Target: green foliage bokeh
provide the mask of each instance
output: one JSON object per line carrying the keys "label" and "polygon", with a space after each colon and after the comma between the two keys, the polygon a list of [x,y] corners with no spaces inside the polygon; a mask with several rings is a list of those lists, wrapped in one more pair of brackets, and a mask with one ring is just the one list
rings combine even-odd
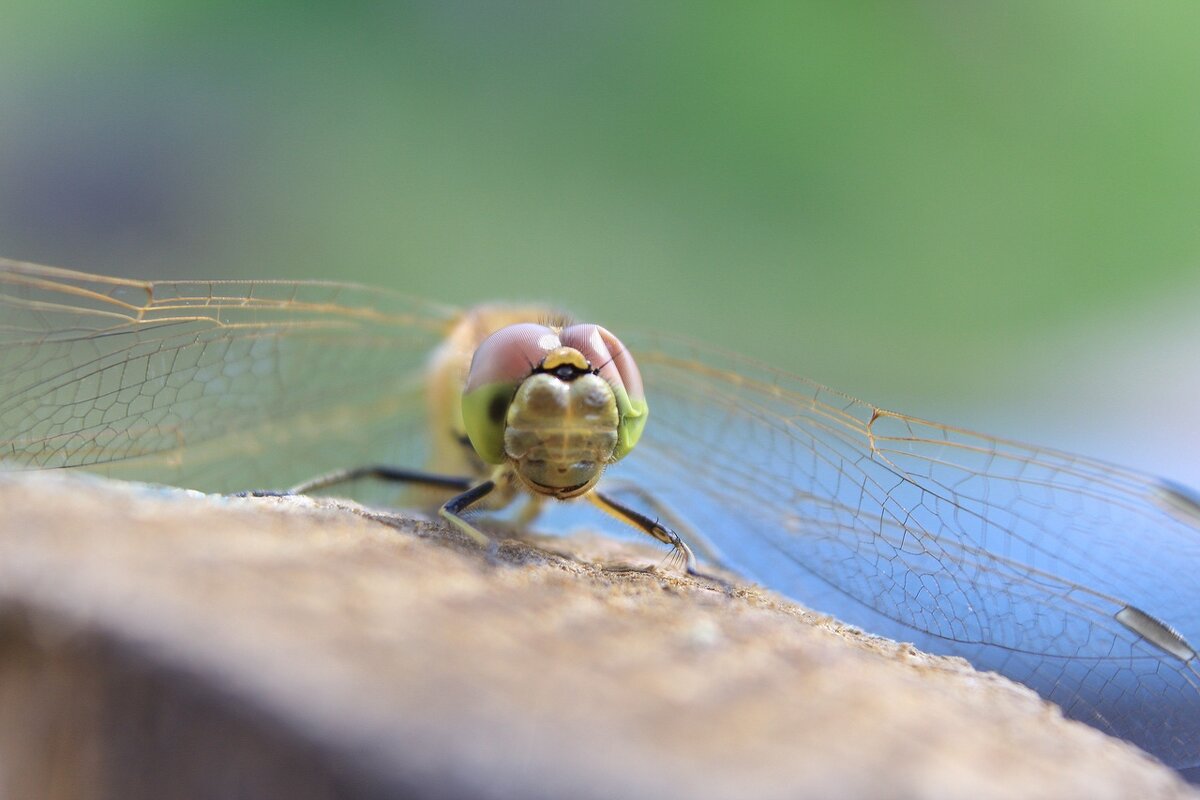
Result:
{"label": "green foliage bokeh", "polygon": [[11,2],[0,30],[0,239],[4,255],[128,275],[336,277],[386,285],[457,304],[497,298],[548,300],[599,320],[677,329],[852,389],[917,385],[936,394],[948,369],[985,376],[1006,359],[1018,359],[1070,319],[1150,300],[1195,275],[1200,245],[1200,48],[1194,46],[1200,7],[1188,2],[841,3],[161,3],[128,1],[75,7]]}

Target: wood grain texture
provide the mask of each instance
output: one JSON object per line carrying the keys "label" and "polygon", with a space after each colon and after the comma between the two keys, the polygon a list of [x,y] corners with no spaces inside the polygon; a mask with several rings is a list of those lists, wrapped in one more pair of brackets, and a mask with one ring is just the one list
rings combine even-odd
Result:
{"label": "wood grain texture", "polygon": [[55,474],[0,475],[0,795],[13,798],[652,797],[1196,797],[1192,787],[1131,746],[1069,721],[1030,691],[953,659],[937,658],[856,632],[755,588],[733,591],[671,573],[619,571],[600,564],[659,562],[662,552],[591,537],[506,541],[494,561],[439,523],[303,498],[242,500]]}

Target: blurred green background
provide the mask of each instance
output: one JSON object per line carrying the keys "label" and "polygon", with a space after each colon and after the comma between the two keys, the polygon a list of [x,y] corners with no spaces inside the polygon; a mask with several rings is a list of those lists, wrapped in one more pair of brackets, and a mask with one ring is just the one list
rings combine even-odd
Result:
{"label": "blurred green background", "polygon": [[1195,412],[1200,382],[1200,107],[1200,6],[1194,3],[1085,2],[776,4],[475,2],[383,3],[115,2],[100,4],[5,3],[0,31],[0,253],[9,257],[138,277],[326,277],[378,283],[455,304],[495,298],[548,300],[615,328],[627,321],[676,330],[766,359],[875,402],[917,414],[1089,452],[1200,483],[1200,429]]}

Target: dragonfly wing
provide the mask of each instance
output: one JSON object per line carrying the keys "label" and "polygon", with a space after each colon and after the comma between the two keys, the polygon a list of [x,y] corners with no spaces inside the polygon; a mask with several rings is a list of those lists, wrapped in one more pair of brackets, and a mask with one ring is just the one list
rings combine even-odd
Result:
{"label": "dragonfly wing", "polygon": [[626,335],[646,382],[652,417],[634,454],[609,470],[614,479],[635,483],[679,519],[682,529],[694,528],[732,569],[872,632],[915,643],[933,652],[958,655],[1024,683],[1063,706],[1069,715],[1136,743],[1181,769],[1200,763],[1200,672],[1191,643],[1200,637],[1200,502],[1183,488],[1081,457],[1014,443],[886,412],[821,386],[728,354],[660,337]]}
{"label": "dragonfly wing", "polygon": [[73,468],[212,491],[286,486],[327,470],[374,461],[416,465],[423,463],[423,370],[429,353],[447,330],[454,312],[399,295],[345,284],[317,282],[185,281],[148,282],[120,280],[0,259],[0,374],[6,376],[0,394],[0,458],[5,468]]}

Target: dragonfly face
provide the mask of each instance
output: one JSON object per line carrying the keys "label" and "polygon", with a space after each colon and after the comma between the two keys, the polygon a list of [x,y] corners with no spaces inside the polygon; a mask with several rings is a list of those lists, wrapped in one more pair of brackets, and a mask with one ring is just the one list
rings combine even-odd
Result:
{"label": "dragonfly face", "polygon": [[491,464],[510,463],[523,484],[533,492],[566,500],[586,493],[597,484],[605,467],[628,453],[635,446],[648,412],[636,364],[618,339],[602,327],[590,324],[560,326],[520,323],[503,327],[483,341],[474,354],[463,392],[462,413],[467,435],[480,458]]}
{"label": "dragonfly face", "polygon": [[[383,462],[485,480],[489,470],[523,470],[525,487],[568,493],[605,474],[583,497],[594,498],[606,487],[705,544],[712,560],[799,601],[870,631],[1000,672],[1059,704],[1070,717],[1131,741],[1197,779],[1200,759],[1200,495],[1168,481],[1076,455],[1009,441],[884,410],[749,359],[667,335],[621,333],[638,358],[603,327],[531,323],[548,316],[544,308],[456,310],[391,292],[327,282],[131,281],[0,260],[0,466],[17,469],[76,468],[211,491],[290,485],[330,467]],[[488,339],[512,324],[529,325],[533,352]],[[647,397],[654,403],[655,421],[646,427]]]}
{"label": "dragonfly face", "polygon": [[[576,351],[570,351],[580,364],[536,373],[522,381],[508,408],[504,423],[504,450],[524,484],[534,492],[564,499],[584,494],[597,483],[616,446],[619,417],[611,388],[588,370],[588,365]],[[545,363],[538,369],[549,369]]]}

